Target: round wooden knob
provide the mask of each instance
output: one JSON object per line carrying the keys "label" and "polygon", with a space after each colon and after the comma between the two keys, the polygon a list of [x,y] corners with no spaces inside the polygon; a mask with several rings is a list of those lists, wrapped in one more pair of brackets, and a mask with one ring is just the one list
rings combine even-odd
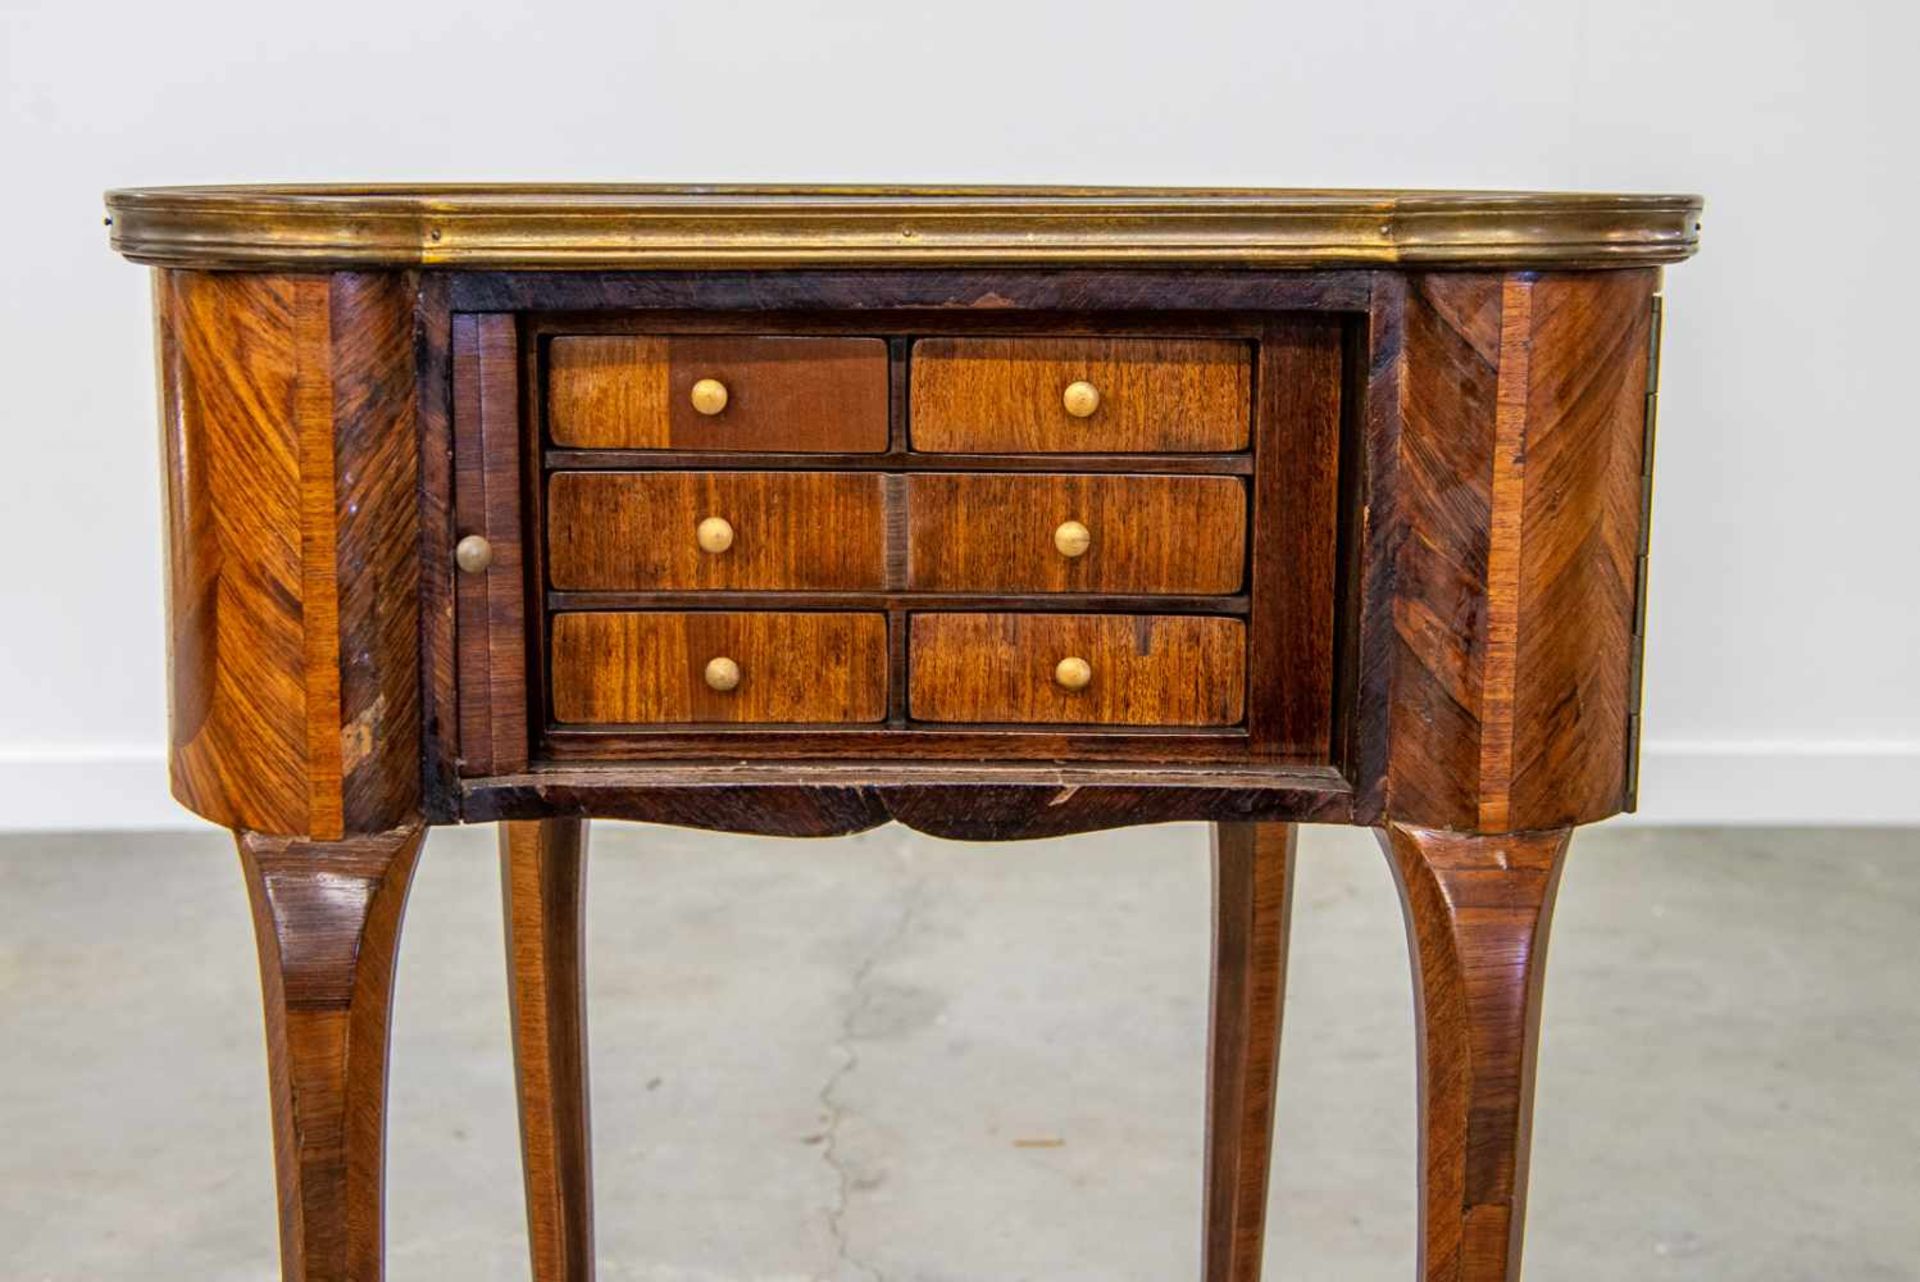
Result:
{"label": "round wooden knob", "polygon": [[1054,532],[1053,541],[1058,552],[1067,558],[1077,558],[1083,555],[1089,550],[1091,543],[1091,535],[1087,526],[1076,520],[1070,520],[1060,524]]}
{"label": "round wooden knob", "polygon": [[710,659],[704,670],[705,683],[712,689],[719,692],[733,691],[739,685],[741,678],[741,673],[736,661],[723,656]]}
{"label": "round wooden knob", "polygon": [[719,414],[726,408],[729,398],[728,388],[718,379],[702,378],[694,383],[690,390],[690,402],[698,413],[710,416]]}
{"label": "round wooden knob", "polygon": [[698,544],[703,551],[713,554],[723,553],[730,548],[734,540],[734,529],[727,520],[717,517],[709,517],[699,522],[696,532]]}
{"label": "round wooden knob", "polygon": [[1084,658],[1071,656],[1060,660],[1054,671],[1054,680],[1062,688],[1069,691],[1079,691],[1084,689],[1090,684],[1092,677],[1092,668]]}
{"label": "round wooden knob", "polygon": [[1063,394],[1063,403],[1067,412],[1074,417],[1083,418],[1089,417],[1098,409],[1100,402],[1100,393],[1094,385],[1085,381],[1074,381],[1066,387]]}
{"label": "round wooden knob", "polygon": [[487,538],[476,534],[466,536],[459,540],[454,551],[456,565],[463,572],[469,574],[483,573],[491,564],[494,554]]}

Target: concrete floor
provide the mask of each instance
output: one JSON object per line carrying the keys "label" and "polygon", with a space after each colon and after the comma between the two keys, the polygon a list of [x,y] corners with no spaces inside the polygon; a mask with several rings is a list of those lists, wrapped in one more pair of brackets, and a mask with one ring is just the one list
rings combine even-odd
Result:
{"label": "concrete floor", "polygon": [[[1029,845],[967,848],[892,829],[830,844],[752,840],[610,824],[597,827],[589,886],[599,1250],[604,1282],[761,1282],[998,1279],[1176,1282],[1196,1275],[1208,891],[1204,831],[1182,825]],[[1601,830],[1577,838],[1554,931],[1537,1115],[1527,1273],[1535,1279],[1913,1279],[1920,1268],[1920,833]],[[0,1277],[44,1282],[274,1277],[274,1209],[253,945],[231,845],[215,835],[6,837],[0,850]],[[1310,830],[1301,850],[1268,1269],[1277,1282],[1411,1278],[1415,1155],[1411,1004],[1399,912],[1382,859],[1365,833]],[[392,1058],[389,1273],[394,1282],[525,1278],[497,885],[490,833],[452,830],[430,840],[406,923]]]}

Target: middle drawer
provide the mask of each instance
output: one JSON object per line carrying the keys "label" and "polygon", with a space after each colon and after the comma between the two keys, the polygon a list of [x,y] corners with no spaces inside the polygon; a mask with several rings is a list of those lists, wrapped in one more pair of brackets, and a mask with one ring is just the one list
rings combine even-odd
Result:
{"label": "middle drawer", "polygon": [[1246,491],[1243,479],[1229,476],[1029,475],[925,472],[910,474],[742,471],[734,472],[559,472],[552,477],[548,497],[548,556],[551,587],[579,591],[881,591],[892,588],[931,593],[1040,593],[1222,595],[1240,591],[1246,577]]}
{"label": "middle drawer", "polygon": [[552,476],[549,493],[548,536],[551,585],[560,590],[787,590],[880,591],[886,587],[886,477],[876,472],[742,472],[560,472]]}
{"label": "middle drawer", "polygon": [[919,591],[1215,595],[1236,593],[1245,578],[1245,483],[1235,476],[1007,475],[922,473],[908,479],[908,586]]}

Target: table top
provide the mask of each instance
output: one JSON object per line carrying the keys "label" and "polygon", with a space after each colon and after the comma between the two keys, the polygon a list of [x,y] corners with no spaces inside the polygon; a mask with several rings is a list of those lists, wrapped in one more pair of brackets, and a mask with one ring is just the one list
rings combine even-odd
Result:
{"label": "table top", "polygon": [[1050,187],[1044,186],[517,185],[266,185],[132,188],[105,194],[112,247],[132,260],[158,266],[201,268],[711,269],[784,267],[1111,266],[1202,265],[1293,269],[1350,266],[1528,269],[1644,266],[1683,260],[1696,250],[1703,199],[1692,195],[1508,192]]}

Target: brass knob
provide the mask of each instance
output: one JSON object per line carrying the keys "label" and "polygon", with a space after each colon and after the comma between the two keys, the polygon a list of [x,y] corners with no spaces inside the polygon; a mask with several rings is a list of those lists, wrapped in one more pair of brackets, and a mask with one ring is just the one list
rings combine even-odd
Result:
{"label": "brass knob", "polygon": [[1068,414],[1078,418],[1090,417],[1098,408],[1100,403],[1100,393],[1094,385],[1085,381],[1074,381],[1066,387],[1063,394],[1063,404]]}
{"label": "brass knob", "polygon": [[476,533],[459,539],[454,551],[455,563],[461,571],[468,574],[479,574],[488,569],[493,560],[493,551],[488,540]]}
{"label": "brass knob", "polygon": [[698,544],[703,551],[713,554],[723,553],[731,547],[734,540],[734,530],[729,522],[720,517],[709,517],[699,522],[696,532]]}
{"label": "brass knob", "polygon": [[690,400],[693,407],[700,414],[710,416],[720,414],[728,405],[729,393],[725,384],[714,378],[702,378],[694,383],[690,390]]}
{"label": "brass knob", "polygon": [[1071,656],[1061,660],[1056,666],[1054,672],[1054,680],[1062,688],[1068,691],[1079,691],[1084,689],[1090,684],[1092,677],[1092,667],[1085,659],[1075,656]]}
{"label": "brass knob", "polygon": [[1089,550],[1091,543],[1091,535],[1087,526],[1076,520],[1070,520],[1060,524],[1053,533],[1054,545],[1059,553],[1068,558],[1077,558],[1083,555]]}
{"label": "brass knob", "polygon": [[711,689],[720,692],[728,692],[733,690],[740,684],[741,674],[739,667],[735,661],[723,656],[710,659],[704,670],[704,680]]}

